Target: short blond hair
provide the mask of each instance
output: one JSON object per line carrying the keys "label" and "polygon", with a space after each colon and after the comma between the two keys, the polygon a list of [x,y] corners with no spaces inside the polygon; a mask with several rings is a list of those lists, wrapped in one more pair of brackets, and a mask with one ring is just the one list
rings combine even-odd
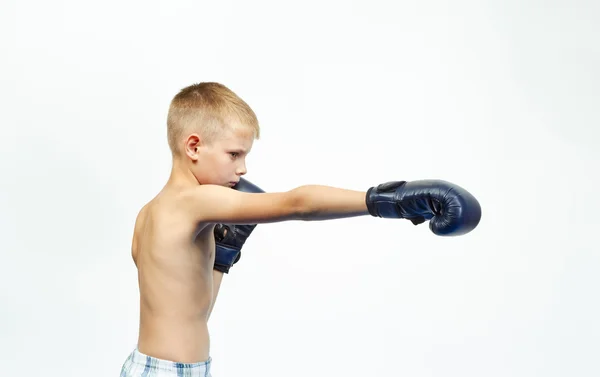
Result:
{"label": "short blond hair", "polygon": [[203,139],[203,142],[210,143],[225,131],[233,129],[233,124],[249,128],[254,134],[255,139],[260,138],[260,128],[256,115],[249,105],[231,90],[222,84],[214,82],[205,82],[194,84],[182,89],[171,101],[167,119],[167,133],[169,146],[174,156],[180,152],[182,139],[188,132],[198,132]]}

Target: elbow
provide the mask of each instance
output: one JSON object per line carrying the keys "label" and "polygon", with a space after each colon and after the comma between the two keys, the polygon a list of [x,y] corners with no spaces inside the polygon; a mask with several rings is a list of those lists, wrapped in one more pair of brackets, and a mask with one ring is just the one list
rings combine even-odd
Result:
{"label": "elbow", "polygon": [[292,209],[293,217],[294,219],[303,221],[307,221],[311,220],[314,211],[311,207],[311,202],[308,195],[306,187],[302,186],[289,191],[289,195],[290,199],[289,204]]}

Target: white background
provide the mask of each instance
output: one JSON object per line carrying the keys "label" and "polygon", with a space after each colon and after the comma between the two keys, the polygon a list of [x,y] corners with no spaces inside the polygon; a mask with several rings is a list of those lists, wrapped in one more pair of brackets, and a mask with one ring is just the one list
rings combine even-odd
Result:
{"label": "white background", "polygon": [[247,244],[240,262],[225,279],[210,325],[214,376],[520,376],[600,376],[600,331],[598,219],[600,92],[600,4],[596,1],[330,1],[51,1],[3,0],[0,10],[0,117],[0,375],[5,376],[115,376],[137,340],[138,300],[136,273],[129,251],[136,212],[162,187],[171,169],[165,123],[169,100],[181,88],[198,81],[221,81],[255,108],[263,133],[249,158],[248,179],[270,192],[313,183],[362,190],[389,180],[444,179],[466,188],[478,198],[484,211],[480,226],[466,237],[436,238],[425,225],[366,217],[315,223],[291,222],[258,226]]}

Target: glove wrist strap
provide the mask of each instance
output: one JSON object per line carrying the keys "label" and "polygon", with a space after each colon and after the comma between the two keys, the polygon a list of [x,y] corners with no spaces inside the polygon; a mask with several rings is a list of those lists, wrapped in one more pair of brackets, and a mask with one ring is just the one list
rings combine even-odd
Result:
{"label": "glove wrist strap", "polygon": [[217,244],[215,251],[215,256],[214,269],[228,274],[230,268],[236,263],[238,262],[241,256],[241,252],[240,249],[229,247],[221,244]]}

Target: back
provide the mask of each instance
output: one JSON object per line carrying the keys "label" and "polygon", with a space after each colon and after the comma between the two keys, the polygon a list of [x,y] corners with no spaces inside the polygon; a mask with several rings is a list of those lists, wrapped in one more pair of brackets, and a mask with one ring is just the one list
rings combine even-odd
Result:
{"label": "back", "polygon": [[185,362],[195,362],[209,359],[209,342],[207,324],[207,316],[212,300],[212,274],[215,247],[212,224],[201,228],[190,217],[180,192],[173,189],[165,189],[142,209],[137,217],[132,244],[132,256],[137,267],[140,295],[140,324],[138,346],[140,352],[164,359]]}

